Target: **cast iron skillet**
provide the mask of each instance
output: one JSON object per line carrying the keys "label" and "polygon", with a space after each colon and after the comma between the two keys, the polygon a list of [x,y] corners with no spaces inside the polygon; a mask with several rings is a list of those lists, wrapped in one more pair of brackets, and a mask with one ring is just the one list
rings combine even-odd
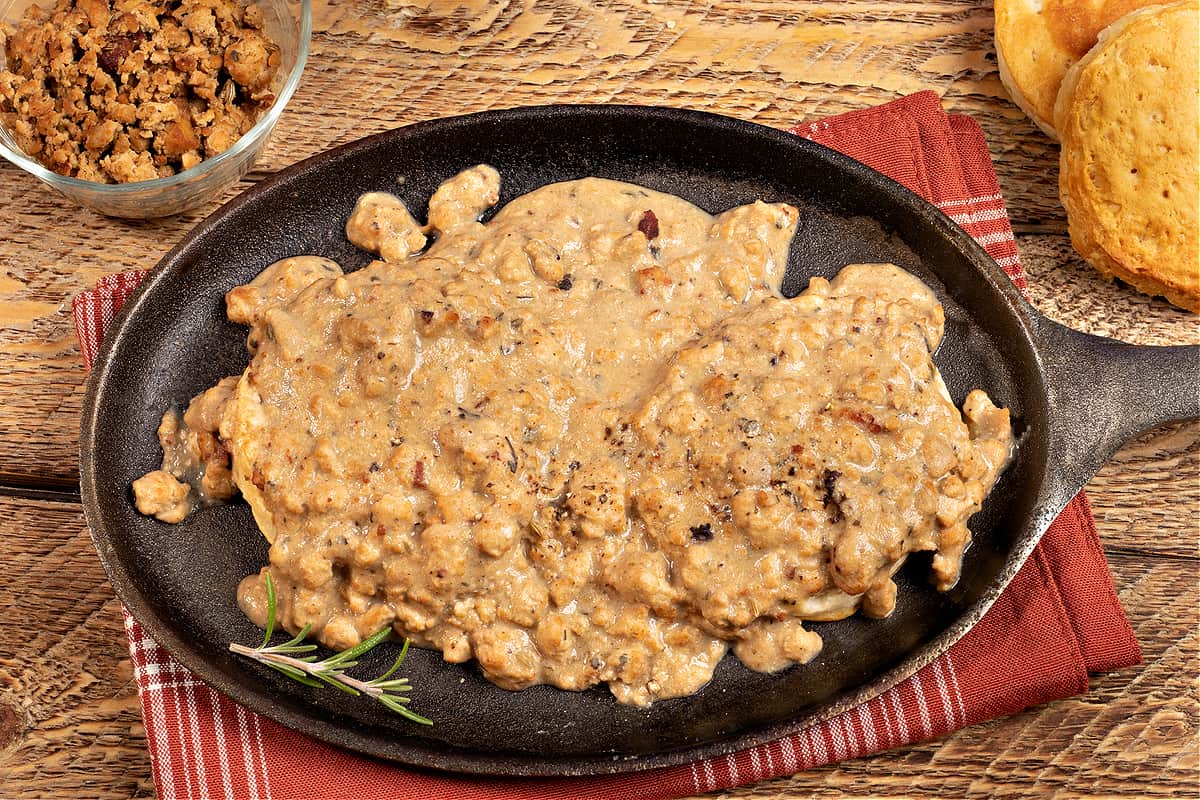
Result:
{"label": "cast iron skillet", "polygon": [[[974,625],[1030,553],[1052,518],[1123,441],[1158,423],[1200,415],[1200,348],[1141,348],[1073,332],[1034,313],[981,248],[940,212],[894,182],[826,148],[773,129],[704,113],[659,108],[555,106],[492,112],[423,123],[371,137],[307,160],[259,184],[210,216],[167,255],[114,322],[89,383],[81,432],[82,489],[87,521],[116,593],[151,635],[203,680],[259,713],[330,743],[403,762],[454,771],[517,775],[572,775],[632,771],[724,753],[783,735],[874,696],[934,659]],[[419,213],[440,181],[480,161],[495,165],[504,177],[502,202],[550,182],[592,175],[624,180],[682,196],[712,212],[761,198],[800,206],[800,226],[792,246],[785,292],[794,295],[815,275],[831,276],[849,262],[892,261],[921,276],[946,306],[947,334],[936,360],[957,403],[976,386],[1010,409],[1021,440],[1015,460],[972,523],[974,537],[958,586],[942,595],[927,583],[929,558],[912,558],[901,572],[899,606],[888,620],[851,619],[814,625],[826,642],[815,662],[770,676],[747,671],[730,655],[709,685],[692,697],[663,701],[643,710],[617,705],[604,686],[578,694],[542,686],[512,694],[485,681],[473,665],[447,665],[432,651],[413,651],[406,668],[414,683],[413,706],[437,721],[430,730],[409,725],[366,700],[302,687],[227,652],[229,641],[252,642],[262,634],[239,612],[234,599],[237,582],[266,562],[266,546],[243,502],[209,508],[172,527],[136,514],[128,486],[161,459],[154,432],[161,413],[246,365],[245,330],[225,321],[223,295],[281,257],[315,252],[356,268],[368,260],[345,241],[342,227],[358,195],[369,190],[391,190]],[[390,643],[363,666],[364,673],[381,671],[395,651]]]}

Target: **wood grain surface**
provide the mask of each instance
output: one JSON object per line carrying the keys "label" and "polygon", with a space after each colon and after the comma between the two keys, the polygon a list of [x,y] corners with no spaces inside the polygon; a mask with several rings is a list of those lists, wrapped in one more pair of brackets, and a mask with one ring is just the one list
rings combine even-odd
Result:
{"label": "wood grain surface", "polygon": [[[1198,318],[1099,278],[1071,249],[1057,192],[1057,148],[1007,100],[997,75],[990,2],[738,0],[681,1],[346,0],[314,3],[315,33],[306,77],[255,171],[225,198],[294,161],[358,137],[412,122],[483,109],[556,102],[620,102],[701,108],[779,126],[876,104],[919,89],[937,89],[950,111],[972,115],[983,126],[1014,224],[1036,307],[1078,329],[1147,345],[1200,342]],[[77,500],[79,416],[85,379],[70,322],[70,298],[105,274],[151,266],[220,201],[191,215],[152,222],[112,221],[71,205],[6,163],[0,178],[0,609],[0,797],[153,797],[154,791],[118,605],[92,548]],[[1200,423],[1158,429],[1125,446],[1087,487],[1118,588],[1146,657],[1143,666],[1095,678],[1089,693],[961,731],[936,741],[726,792],[722,797],[1013,797],[1196,796],[1199,775],[1200,575]]]}

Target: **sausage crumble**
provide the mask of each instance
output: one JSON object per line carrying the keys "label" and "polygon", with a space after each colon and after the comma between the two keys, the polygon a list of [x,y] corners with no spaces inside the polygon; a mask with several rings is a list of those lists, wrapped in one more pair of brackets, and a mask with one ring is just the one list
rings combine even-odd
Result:
{"label": "sausage crumble", "polygon": [[273,83],[280,61],[279,46],[265,35],[262,9],[230,0],[58,0],[52,8],[28,7],[18,27],[0,27],[6,69],[0,71],[0,120],[23,152],[58,174],[101,183],[125,183],[171,176],[225,151],[253,126],[260,112],[274,103]]}

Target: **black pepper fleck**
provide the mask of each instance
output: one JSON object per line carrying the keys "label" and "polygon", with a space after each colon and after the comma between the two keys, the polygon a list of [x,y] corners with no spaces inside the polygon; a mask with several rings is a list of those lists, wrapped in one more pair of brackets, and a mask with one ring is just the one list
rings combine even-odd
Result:
{"label": "black pepper fleck", "polygon": [[831,523],[837,523],[843,520],[844,516],[840,504],[845,498],[844,494],[837,492],[836,481],[841,477],[841,473],[834,470],[827,469],[823,472],[821,485],[823,489],[823,504],[829,513],[829,519]]}

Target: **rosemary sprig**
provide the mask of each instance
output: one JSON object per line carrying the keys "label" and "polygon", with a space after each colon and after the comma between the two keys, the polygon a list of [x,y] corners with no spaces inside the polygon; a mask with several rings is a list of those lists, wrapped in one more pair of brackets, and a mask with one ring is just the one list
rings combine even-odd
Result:
{"label": "rosemary sprig", "polygon": [[262,644],[255,649],[235,642],[228,646],[232,652],[257,661],[307,686],[318,687],[328,685],[354,696],[365,694],[374,698],[390,710],[415,723],[432,726],[431,720],[407,708],[410,698],[404,695],[412,689],[408,678],[392,678],[405,660],[409,647],[409,639],[405,639],[400,653],[388,671],[368,682],[350,676],[344,673],[355,666],[359,658],[390,637],[391,627],[386,626],[354,647],[319,661],[311,654],[318,646],[304,643],[312,625],[307,625],[292,639],[282,644],[269,645],[276,623],[277,600],[272,578],[269,571],[264,574],[268,611],[267,624]]}

